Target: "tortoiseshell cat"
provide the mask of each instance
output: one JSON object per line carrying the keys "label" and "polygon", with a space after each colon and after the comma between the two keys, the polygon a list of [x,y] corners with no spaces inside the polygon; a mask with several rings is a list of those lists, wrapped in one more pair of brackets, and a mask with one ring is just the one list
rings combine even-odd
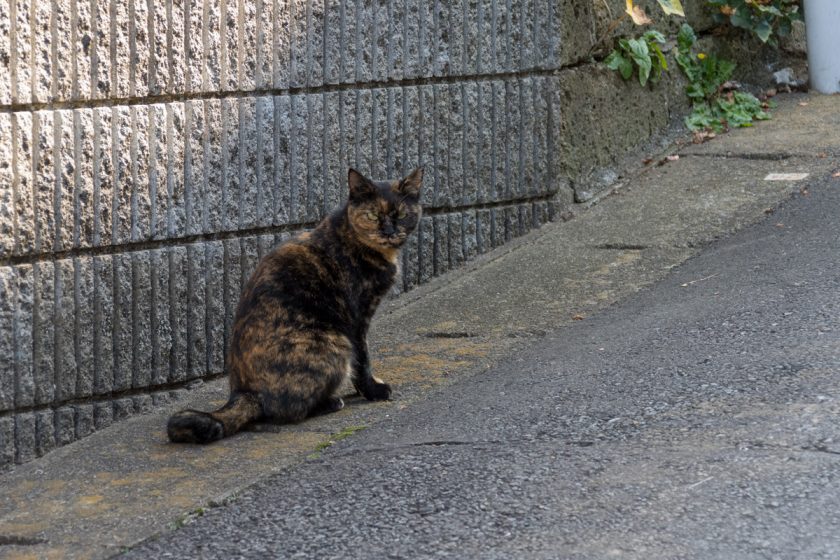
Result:
{"label": "tortoiseshell cat", "polygon": [[369,400],[389,400],[391,387],[371,375],[366,336],[374,311],[395,280],[399,250],[419,222],[422,210],[419,201],[423,172],[421,167],[400,181],[374,182],[350,168],[348,202],[313,229],[282,245],[263,258],[244,287],[235,316],[228,365],[231,393],[228,403],[214,413],[186,410],[173,414],[168,423],[168,435],[172,442],[208,443],[234,434],[250,421],[298,422],[310,415],[340,410],[345,404],[335,393],[348,374],[357,390]]}

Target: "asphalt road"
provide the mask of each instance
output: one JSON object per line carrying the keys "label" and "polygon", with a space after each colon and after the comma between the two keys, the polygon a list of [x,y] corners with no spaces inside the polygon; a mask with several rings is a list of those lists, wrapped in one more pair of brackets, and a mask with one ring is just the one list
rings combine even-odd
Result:
{"label": "asphalt road", "polygon": [[322,455],[257,485],[226,506],[214,508],[181,529],[133,549],[124,558],[411,558],[737,559],[840,558],[840,180],[827,178],[758,224],[715,244],[674,270],[668,278],[597,315],[551,333],[497,367],[434,392],[428,398],[327,449]]}

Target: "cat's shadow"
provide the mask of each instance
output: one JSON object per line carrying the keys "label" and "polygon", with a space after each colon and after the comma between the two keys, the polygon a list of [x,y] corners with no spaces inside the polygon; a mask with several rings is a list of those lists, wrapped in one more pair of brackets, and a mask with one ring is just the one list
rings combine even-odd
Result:
{"label": "cat's shadow", "polygon": [[265,421],[253,422],[241,430],[246,432],[269,433],[276,433],[292,431],[324,431],[328,433],[332,431],[331,428],[333,423],[328,420],[335,417],[337,421],[346,414],[346,411],[352,410],[372,404],[361,395],[355,394],[347,394],[342,396],[344,403],[344,407],[339,411],[331,413],[324,413],[314,414],[309,416],[301,422],[295,424]]}

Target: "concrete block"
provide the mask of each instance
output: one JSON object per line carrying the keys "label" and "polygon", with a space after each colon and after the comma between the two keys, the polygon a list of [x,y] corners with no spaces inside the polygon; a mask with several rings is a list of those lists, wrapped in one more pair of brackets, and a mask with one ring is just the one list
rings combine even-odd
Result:
{"label": "concrete block", "polygon": [[416,232],[411,235],[406,242],[402,251],[402,274],[403,290],[407,292],[419,284],[419,241]]}
{"label": "concrete block", "polygon": [[531,107],[530,111],[533,124],[531,166],[531,178],[532,184],[529,192],[533,195],[538,195],[548,192],[553,178],[548,174],[549,170],[548,161],[554,159],[554,155],[549,153],[547,144],[549,120],[547,97],[547,81],[543,78],[532,78],[531,101]]}
{"label": "concrete block", "polygon": [[70,98],[75,100],[92,99],[91,65],[92,57],[91,42],[93,22],[92,2],[74,2],[75,16],[71,19],[72,33],[69,41],[72,69],[72,74],[70,82],[71,90]]}
{"label": "concrete block", "polygon": [[130,388],[132,379],[132,357],[133,353],[132,344],[133,329],[132,302],[132,279],[131,258],[130,254],[117,254],[112,256],[113,268],[113,278],[112,289],[114,306],[113,327],[113,383],[112,390],[119,391]]}
{"label": "concrete block", "polygon": [[519,234],[523,235],[529,232],[533,228],[532,209],[531,204],[521,204],[518,206],[519,224]]}
{"label": "concrete block", "polygon": [[188,304],[187,308],[188,314],[186,337],[188,352],[188,378],[194,378],[199,377],[207,373],[206,301],[205,303],[206,290],[205,281],[206,277],[205,256],[205,249],[203,244],[189,244],[187,250]]}
{"label": "concrete block", "polygon": [[290,132],[289,143],[290,153],[289,157],[290,165],[290,208],[289,215],[291,223],[302,223],[306,218],[307,174],[307,156],[308,152],[307,141],[308,107],[305,95],[292,95],[290,99]]}
{"label": "concrete block", "polygon": [[238,8],[241,16],[239,20],[239,36],[238,43],[241,55],[239,67],[239,91],[251,91],[256,87],[257,59],[257,32],[258,20],[262,15],[257,13],[255,0],[240,0]]}
{"label": "concrete block", "polygon": [[11,267],[0,267],[0,293],[10,295],[0,298],[0,332],[5,334],[0,339],[0,355],[8,357],[0,363],[0,411],[13,410],[15,402],[15,360],[7,358],[14,355],[14,343],[13,336],[9,336],[5,333],[13,333],[15,328],[15,294],[17,281],[15,268]]}
{"label": "concrete block", "polygon": [[167,217],[167,238],[183,237],[186,233],[184,163],[185,159],[185,119],[183,103],[177,102],[166,103],[167,149]]}
{"label": "concrete block", "polygon": [[224,330],[223,347],[225,351],[225,359],[227,359],[227,350],[230,344],[233,322],[241,291],[241,253],[239,240],[235,239],[227,239],[223,242],[224,252],[223,278],[224,304]]}
{"label": "concrete block", "polygon": [[93,114],[93,109],[78,109],[73,111],[73,124],[75,140],[74,158],[75,162],[75,169],[73,193],[74,216],[73,223],[73,247],[89,247],[93,245],[95,226],[96,209],[94,205],[94,176],[95,138]]}
{"label": "concrete block", "polygon": [[[19,226],[29,223],[34,224],[35,251],[50,251],[56,246],[56,203],[55,198],[57,182],[56,168],[58,164],[59,152],[55,144],[57,134],[52,111],[39,111],[34,114],[31,128],[34,145],[34,153],[31,161],[34,173],[33,198],[31,202],[32,213],[22,208],[19,200],[18,208],[24,212],[18,218]],[[21,174],[27,171],[27,163],[18,156],[18,193],[22,195],[24,187]],[[24,120],[20,114],[18,131],[22,132]],[[25,149],[26,138],[21,138],[19,145]]]}
{"label": "concrete block", "polygon": [[221,87],[222,91],[236,91],[239,87],[239,68],[240,64],[239,55],[240,32],[239,27],[242,23],[238,18],[239,0],[221,0],[221,60],[222,79]]}
{"label": "concrete block", "polygon": [[255,270],[259,260],[258,247],[258,240],[256,236],[239,237],[240,249],[240,253],[241,273],[240,284],[243,288],[249,280]]}
{"label": "concrete block", "polygon": [[165,383],[169,380],[173,347],[170,304],[170,285],[169,262],[166,249],[155,249],[150,252],[150,281],[152,289],[153,301],[151,308],[151,342],[152,346],[151,375],[151,383],[156,386]]}
{"label": "concrete block", "polygon": [[157,408],[161,407],[171,402],[171,397],[168,391],[162,392],[156,392],[151,394],[152,403],[152,407]]}
{"label": "concrete block", "polygon": [[548,204],[544,201],[540,201],[533,203],[532,212],[532,224],[535,229],[540,227],[548,222]]}
{"label": "concrete block", "polygon": [[225,164],[226,148],[224,143],[226,138],[222,118],[222,100],[206,100],[204,101],[206,136],[205,143],[205,167],[207,190],[205,191],[204,210],[206,217],[206,227],[205,232],[215,232],[223,230]]}
{"label": "concrete block", "polygon": [[253,173],[255,177],[256,203],[254,225],[264,227],[272,225],[274,217],[274,209],[276,205],[274,197],[274,107],[272,97],[260,97],[255,99],[254,118],[254,131],[255,135],[254,158],[255,159]]}
{"label": "concrete block", "polygon": [[483,189],[479,173],[479,165],[483,160],[484,154],[480,153],[482,136],[480,127],[485,107],[479,105],[479,97],[480,85],[474,82],[466,82],[461,85],[463,120],[463,135],[461,173],[463,177],[462,186],[461,204],[468,205],[474,205],[480,200]]}
{"label": "concrete block", "polygon": [[307,87],[317,87],[324,84],[324,52],[325,12],[329,3],[319,0],[308,0],[306,8],[307,28],[307,51],[306,55],[307,63]]}
{"label": "concrete block", "polygon": [[547,126],[546,151],[548,155],[546,165],[547,179],[548,192],[557,192],[561,189],[562,158],[560,153],[565,115],[563,111],[560,77],[553,77],[545,79],[545,90],[547,109]]}
{"label": "concrete block", "polygon": [[520,106],[520,83],[516,80],[507,80],[505,84],[505,142],[505,180],[506,186],[504,195],[506,199],[522,197],[522,185],[520,181],[520,164],[522,129]]}
{"label": "concrete block", "polygon": [[14,415],[15,425],[15,463],[23,463],[31,460],[36,457],[36,422],[34,413],[24,413]]}
{"label": "concrete block", "polygon": [[478,253],[481,254],[488,252],[492,247],[491,210],[478,210],[476,213],[476,245]]}
{"label": "concrete block", "polygon": [[75,213],[74,194],[76,167],[77,163],[76,159],[73,124],[73,112],[68,110],[54,111],[55,136],[54,140],[55,186],[55,216],[56,234],[54,250],[69,250],[73,245]]}
{"label": "concrete block", "polygon": [[324,105],[324,133],[322,137],[322,152],[324,156],[324,172],[322,181],[325,190],[324,197],[324,206],[327,213],[339,206],[344,196],[346,179],[349,164],[347,156],[347,146],[344,140],[347,134],[343,103],[344,97],[344,92],[323,93]]}
{"label": "concrete block", "polygon": [[374,99],[372,90],[355,90],[355,153],[356,157],[355,168],[364,174],[371,176],[377,164],[373,159],[373,111]]}
{"label": "concrete block", "polygon": [[503,208],[494,208],[490,210],[491,238],[492,248],[498,247],[504,244],[506,240],[506,233],[505,212]]}
{"label": "concrete block", "polygon": [[131,106],[131,127],[133,131],[130,144],[131,156],[131,201],[130,205],[131,227],[131,241],[149,240],[152,236],[151,226],[152,220],[152,204],[150,184],[150,175],[151,159],[149,147],[149,137],[147,133],[152,115],[148,106]]}
{"label": "concrete block", "polygon": [[325,202],[325,186],[324,181],[325,165],[324,140],[325,132],[324,121],[325,111],[323,94],[311,94],[306,96],[307,108],[307,129],[306,182],[307,186],[306,203],[306,222],[317,222],[326,214]]}
{"label": "concrete block", "polygon": [[114,407],[111,401],[107,401],[105,402],[101,402],[94,404],[94,426],[95,430],[100,430],[109,427],[113,421],[114,411]]}
{"label": "concrete block", "polygon": [[34,397],[36,405],[52,402],[55,393],[54,380],[55,364],[55,291],[54,263],[48,262],[35,262],[32,266],[34,292],[33,296],[33,376],[35,393]]}
{"label": "concrete block", "polygon": [[75,297],[75,274],[72,259],[63,259],[55,261],[55,314],[54,323],[55,331],[56,373],[55,377],[56,389],[55,397],[57,401],[65,401],[75,397],[78,372],[75,348],[75,333],[76,325],[75,310],[76,306]]}
{"label": "concrete block", "polygon": [[274,0],[256,0],[254,17],[256,26],[255,31],[255,56],[254,87],[264,89],[273,87],[273,57],[272,44],[274,20]]}
{"label": "concrete block", "polygon": [[222,9],[226,4],[217,2],[204,2],[205,9],[202,15],[202,39],[204,55],[204,64],[202,68],[202,90],[207,91],[218,91],[222,85],[222,67],[225,62],[222,58],[223,40],[225,13]]}
{"label": "concrete block", "polygon": [[130,21],[129,10],[129,1],[116,2],[111,5],[113,10],[110,15],[111,25],[111,62],[110,66],[111,76],[111,83],[110,94],[123,99],[130,95],[129,70],[133,63],[130,50],[130,36],[133,25]]}
{"label": "concrete block", "polygon": [[75,257],[73,261],[74,279],[75,323],[75,339],[74,343],[77,351],[77,375],[75,393],[78,398],[92,396],[95,382],[96,357],[95,334],[95,300],[96,296],[94,278],[93,257]]}
{"label": "concrete block", "polygon": [[275,96],[273,100],[274,111],[273,128],[273,196],[272,225],[283,225],[291,222],[291,184],[290,177],[291,147],[290,137],[291,129],[290,96]]}
{"label": "concrete block", "polygon": [[416,135],[417,152],[425,167],[423,185],[420,197],[420,202],[424,208],[429,208],[434,204],[438,173],[437,168],[438,160],[435,145],[436,135],[434,93],[432,86],[422,86],[415,88],[417,105],[416,112],[413,116],[415,124],[414,131]]}
{"label": "concrete block", "polygon": [[[338,12],[339,26],[335,37],[339,45],[338,71],[340,83],[355,83],[356,49],[356,11],[357,3],[353,0],[338,0],[328,12]],[[328,50],[327,59],[331,59],[330,43],[331,39],[327,39]]]}
{"label": "concrete block", "polygon": [[373,2],[356,2],[350,3],[351,7],[355,3],[353,34],[354,38],[350,40],[354,44],[355,62],[355,82],[370,82],[373,78],[373,51],[374,47],[369,32],[375,7]]}
{"label": "concrete block", "polygon": [[435,241],[434,228],[434,217],[423,217],[418,227],[417,235],[418,241],[418,258],[419,280],[421,284],[429,281],[435,275],[434,254]]}
{"label": "concrete block", "polygon": [[504,207],[504,242],[508,242],[521,234],[519,226],[520,225],[518,207]]}
{"label": "concrete block", "polygon": [[491,173],[493,180],[493,184],[488,193],[488,198],[495,201],[502,200],[507,196],[508,185],[507,178],[507,165],[508,161],[507,150],[507,125],[509,118],[507,111],[505,82],[494,80],[491,84],[491,98],[489,98],[491,119],[490,127],[493,140],[492,148],[490,155],[493,168]]}
{"label": "concrete block", "polygon": [[[16,8],[14,14],[9,13],[10,23],[15,37],[14,50],[11,51],[10,68],[11,99],[13,103],[28,103],[32,101],[32,84],[33,78],[32,55],[32,31],[31,24],[32,20],[31,11],[35,6],[28,0],[10,0],[7,6]],[[10,41],[10,50],[12,45]]]}
{"label": "concrete block", "polygon": [[110,2],[93,2],[91,6],[92,12],[92,21],[90,37],[91,75],[91,99],[103,99],[108,97],[112,90],[112,62],[111,58],[112,26],[112,7]]}
{"label": "concrete block", "polygon": [[462,265],[465,261],[464,250],[462,222],[462,215],[458,213],[447,214],[448,230],[449,262],[450,269],[456,268]]}
{"label": "concrete block", "polygon": [[389,148],[388,125],[388,95],[386,89],[379,88],[372,91],[370,142],[370,166],[367,170],[368,176],[380,180],[388,178],[387,163],[387,153]]}
{"label": "concrete block", "polygon": [[495,137],[493,128],[494,124],[493,118],[494,114],[492,103],[493,99],[493,87],[491,82],[481,82],[476,85],[475,106],[477,112],[474,116],[476,133],[473,137],[475,158],[476,188],[475,198],[477,203],[482,203],[493,199],[495,192],[495,164],[494,155]]}
{"label": "concrete block", "polygon": [[[11,38],[12,22],[10,9],[11,5],[7,1],[0,9],[0,105],[11,105],[12,83],[11,75],[12,69],[12,63]],[[0,138],[11,138],[10,132]]]}
{"label": "concrete block", "polygon": [[94,405],[90,404],[81,404],[75,406],[75,438],[80,439],[89,435],[95,430]]}
{"label": "concrete block", "polygon": [[[25,112],[11,113],[11,152],[9,159],[4,160],[11,165],[12,183],[12,192],[16,194],[16,200],[13,206],[9,207],[12,223],[17,220],[17,231],[13,241],[12,249],[15,254],[24,254],[34,252],[36,245],[37,225],[34,218],[35,214],[35,205],[33,193],[33,170],[36,164],[35,156],[39,153],[34,149],[33,136],[33,122],[31,113]],[[11,158],[11,154],[17,154],[16,160]]]}
{"label": "concrete block", "polygon": [[195,93],[203,91],[203,77],[207,66],[205,43],[204,0],[184,0],[184,24],[186,31],[184,37],[184,48],[185,60],[190,61],[185,67],[184,87],[186,92]]}
{"label": "concrete block", "polygon": [[390,2],[386,0],[372,0],[369,4],[369,30],[366,34],[365,41],[370,45],[371,61],[371,80],[381,82],[388,80],[389,71],[388,58],[387,58],[390,39]]}
{"label": "concrete block", "polygon": [[449,238],[448,223],[447,216],[443,215],[433,217],[433,232],[434,236],[433,247],[434,275],[438,276],[445,273],[450,269]]}
{"label": "concrete block", "polygon": [[207,226],[204,202],[207,189],[205,169],[206,164],[205,151],[205,124],[204,103],[198,100],[184,102],[185,123],[184,142],[185,153],[184,162],[184,207],[185,235],[197,235],[205,231]]}
{"label": "concrete block", "polygon": [[224,370],[225,336],[225,285],[224,278],[225,270],[224,249],[221,241],[212,241],[204,243],[205,253],[205,298],[206,328],[205,333],[207,352],[207,373],[220,373]]}
{"label": "concrete block", "polygon": [[149,11],[149,4],[141,0],[129,0],[129,16],[133,12],[131,32],[134,45],[130,44],[131,64],[129,68],[130,83],[129,92],[130,96],[143,97],[155,92],[150,92],[150,77],[152,60],[153,40],[163,34],[155,31],[153,37],[148,33]]}
{"label": "concrete block", "polygon": [[403,92],[402,88],[392,87],[387,89],[387,128],[386,165],[386,176],[390,179],[395,179],[404,176],[409,169],[406,164],[405,158],[408,151],[407,144],[407,139],[404,135],[404,111]]}
{"label": "concrete block", "polygon": [[306,62],[307,44],[306,13],[306,2],[290,2],[288,9],[289,43],[289,87],[304,87],[306,83],[307,60]]}
{"label": "concrete block", "polygon": [[434,192],[433,205],[436,207],[452,205],[452,198],[449,183],[450,179],[449,166],[449,144],[448,140],[450,113],[449,85],[433,85],[434,112],[433,128],[434,138],[433,142],[434,164]]}
{"label": "concrete block", "polygon": [[422,151],[420,145],[421,133],[419,129],[421,125],[421,118],[419,104],[419,89],[415,86],[407,86],[402,88],[401,103],[401,122],[395,125],[395,134],[401,139],[402,149],[402,157],[399,163],[395,162],[395,170],[400,174],[404,175],[411,170],[421,166],[425,166],[425,177],[423,189],[428,188],[427,179],[434,174],[428,163],[427,154]]}
{"label": "concrete block", "polygon": [[241,147],[239,134],[240,130],[238,99],[222,99],[222,119],[223,133],[222,140],[224,179],[222,194],[222,227],[227,231],[232,231],[238,228],[239,211],[240,169],[240,153]]}
{"label": "concrete block", "polygon": [[265,234],[258,236],[257,240],[258,246],[258,252],[259,260],[261,260],[274,249],[275,245],[275,236],[272,234]]}
{"label": "concrete block", "polygon": [[166,92],[169,79],[168,43],[169,25],[167,18],[171,2],[151,2],[149,8],[152,12],[150,22],[142,29],[149,29],[149,42],[150,48],[148,66],[148,78],[147,86],[149,95],[160,95]]}
{"label": "concrete block", "polygon": [[186,91],[187,67],[191,66],[193,59],[187,57],[185,41],[185,32],[188,28],[190,22],[186,19],[185,4],[190,0],[175,0],[166,3],[168,24],[167,29],[167,37],[168,43],[167,54],[168,80],[166,86],[166,92],[173,94],[179,94]]}
{"label": "concrete block", "polygon": [[113,410],[112,421],[118,421],[126,419],[134,413],[134,404],[131,398],[121,398],[113,401]]}
{"label": "concrete block", "polygon": [[92,257],[93,277],[93,309],[94,317],[93,346],[94,352],[93,391],[97,394],[109,393],[114,385],[114,328],[115,312],[113,287],[114,283],[114,276],[113,261],[110,254]]}
{"label": "concrete block", "polygon": [[477,228],[477,216],[475,211],[471,210],[467,210],[461,214],[462,218],[463,250],[463,256],[465,261],[473,260],[478,253]]}
{"label": "concrete block", "polygon": [[388,72],[388,79],[392,81],[402,80],[404,77],[406,44],[408,40],[407,34],[410,27],[408,23],[408,11],[407,6],[409,2],[405,0],[398,1],[390,0],[388,7],[388,18],[389,22],[388,41],[386,47],[386,57]]}
{"label": "concrete block", "polygon": [[468,56],[468,52],[466,44],[468,33],[467,29],[469,13],[466,0],[452,2],[449,14],[449,33],[448,42],[450,46],[449,56],[450,61],[449,76],[461,76],[472,73]]}
{"label": "concrete block", "polygon": [[95,108],[93,112],[94,136],[93,181],[93,214],[94,230],[92,243],[96,246],[106,246],[111,244],[113,226],[112,219],[114,207],[114,195],[113,182],[114,174],[112,146],[112,112],[110,108]]}
{"label": "concrete block", "polygon": [[150,395],[139,395],[131,397],[131,399],[133,406],[133,412],[137,414],[144,414],[150,412],[152,409],[152,399]]}
{"label": "concrete block", "polygon": [[[22,103],[37,102],[48,102],[53,100],[53,65],[55,61],[53,55],[52,25],[53,7],[52,3],[44,2],[27,2],[31,6],[23,6],[24,2],[18,2],[18,24],[23,17],[29,16],[31,24],[31,60],[28,65],[31,70],[31,98],[22,99]],[[18,37],[17,41],[19,46],[23,37]],[[20,70],[16,79],[21,80]],[[22,62],[22,57],[18,56],[18,61]]]}
{"label": "concrete block", "polygon": [[67,445],[75,440],[75,406],[64,406],[55,410],[54,419],[55,441],[57,446]]}
{"label": "concrete block", "polygon": [[112,244],[124,244],[132,241],[132,194],[133,188],[132,165],[132,138],[134,134],[132,115],[132,110],[126,106],[117,106],[112,108],[112,128],[111,132],[112,146],[113,189],[112,224]]}
{"label": "concrete block", "polygon": [[[271,0],[273,14],[272,51],[272,68],[273,84],[275,89],[287,89],[291,80],[289,75],[291,54],[291,24],[290,10],[293,3],[283,0]],[[269,0],[262,0],[267,3]]]}
{"label": "concrete block", "polygon": [[15,419],[10,415],[5,417],[0,417],[0,470],[13,464],[15,460]]}
{"label": "concrete block", "polygon": [[32,264],[22,264],[15,267],[15,276],[13,296],[14,306],[14,325],[12,330],[14,342],[14,354],[4,354],[11,357],[10,361],[14,362],[15,407],[31,406],[35,401],[35,382],[32,363],[32,319],[34,300],[34,283],[32,273]]}
{"label": "concrete block", "polygon": [[152,322],[152,305],[153,307],[150,255],[150,251],[135,251],[130,254],[131,260],[132,288],[132,369],[131,386],[135,388],[147,387],[151,382],[153,373]]}
{"label": "concrete block", "polygon": [[53,449],[55,446],[55,434],[54,413],[52,409],[48,409],[35,412],[35,451],[37,456],[42,456]]}
{"label": "concrete block", "polygon": [[[438,1],[434,2],[433,17],[433,29],[431,37],[432,50],[433,56],[431,68],[431,75],[436,76],[449,76],[451,63],[450,54],[449,32],[451,32],[449,18],[449,11],[454,8],[450,2],[442,2]],[[428,73],[428,67],[423,67],[427,69]]]}
{"label": "concrete block", "polygon": [[450,113],[448,128],[447,168],[450,174],[446,183],[448,193],[447,204],[452,207],[458,207],[464,203],[465,181],[464,166],[465,144],[467,140],[465,133],[465,91],[463,83],[449,85],[449,104],[447,109]]}
{"label": "concrete block", "polygon": [[187,323],[188,319],[188,277],[186,248],[181,246],[167,248],[167,253],[169,268],[170,322],[172,330],[172,345],[169,381],[174,382],[182,381],[188,377]]}
{"label": "concrete block", "polygon": [[239,119],[240,127],[239,131],[240,155],[238,202],[238,229],[249,229],[257,226],[260,204],[260,186],[257,180],[257,167],[258,147],[256,113],[256,103],[254,98],[247,97],[239,99]]}
{"label": "concrete block", "polygon": [[[13,143],[12,119],[10,114],[0,112],[0,258],[8,257],[13,253],[15,242],[14,204],[15,196],[14,190]],[[2,14],[0,14],[0,26],[2,23]],[[0,59],[0,66],[4,65],[2,59]],[[0,82],[4,78],[0,77]]]}
{"label": "concrete block", "polygon": [[[535,180],[534,173],[536,165],[534,159],[534,145],[535,125],[533,103],[534,81],[529,78],[521,78],[519,82],[519,104],[520,126],[519,130],[518,181],[518,192],[520,197],[527,197],[535,194]],[[543,128],[544,123],[538,125]]]}

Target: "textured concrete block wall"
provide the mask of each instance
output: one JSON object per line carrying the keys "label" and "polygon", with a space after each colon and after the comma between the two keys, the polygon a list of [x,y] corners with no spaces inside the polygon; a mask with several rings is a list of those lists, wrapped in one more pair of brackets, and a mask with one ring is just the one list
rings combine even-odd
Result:
{"label": "textured concrete block wall", "polygon": [[589,3],[543,0],[0,0],[0,466],[25,461],[176,395],[189,380],[222,373],[233,313],[242,285],[260,257],[285,238],[312,225],[343,200],[348,165],[376,177],[394,177],[425,163],[427,215],[405,252],[400,290],[409,289],[551,219],[572,196],[560,176],[560,68],[591,42],[592,22]]}

